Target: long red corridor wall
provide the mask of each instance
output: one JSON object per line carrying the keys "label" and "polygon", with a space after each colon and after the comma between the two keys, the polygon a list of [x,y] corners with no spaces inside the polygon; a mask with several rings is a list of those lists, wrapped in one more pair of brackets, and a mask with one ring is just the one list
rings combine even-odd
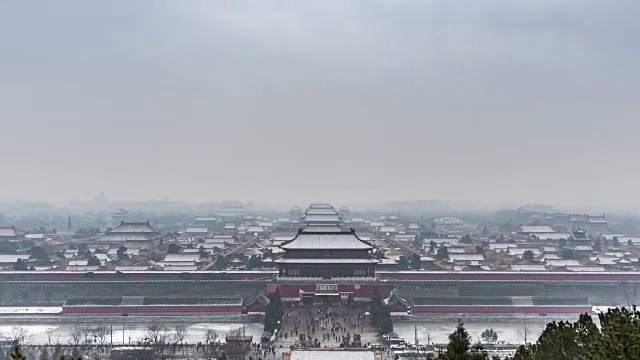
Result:
{"label": "long red corridor wall", "polygon": [[64,306],[62,310],[62,314],[142,314],[165,313],[235,313],[240,314],[242,310],[242,305],[234,306],[152,306],[146,305],[148,306]]}
{"label": "long red corridor wall", "polygon": [[512,313],[531,314],[552,313],[573,314],[592,313],[592,307],[588,306],[566,307],[558,306],[554,307],[528,306],[413,306],[413,313],[442,313],[446,314],[469,313]]}

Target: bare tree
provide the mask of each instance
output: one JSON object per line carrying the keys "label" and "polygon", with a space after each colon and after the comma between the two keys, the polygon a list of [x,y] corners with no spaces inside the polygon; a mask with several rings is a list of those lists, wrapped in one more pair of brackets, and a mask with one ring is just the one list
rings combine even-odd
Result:
{"label": "bare tree", "polygon": [[528,344],[530,339],[532,335],[532,326],[530,322],[527,321],[529,320],[525,317],[523,322],[522,327],[518,328],[517,330],[519,337],[523,340],[524,344]]}
{"label": "bare tree", "polygon": [[150,343],[155,344],[166,344],[168,339],[168,329],[164,326],[158,323],[154,322],[148,326],[147,331],[145,335],[145,339]]}
{"label": "bare tree", "polygon": [[238,328],[240,329],[233,330],[227,333],[227,339],[226,343],[225,352],[226,359],[231,360],[243,360],[246,356],[250,349],[250,342],[246,341],[244,330],[243,328]]}
{"label": "bare tree", "polygon": [[186,336],[188,332],[186,327],[182,325],[178,325],[180,326],[176,326],[175,331],[175,342],[181,344],[183,343]]}
{"label": "bare tree", "polygon": [[82,345],[86,347],[91,347],[93,344],[93,340],[94,340],[93,336],[93,332],[91,328],[87,327],[83,327],[81,328],[80,329],[81,333]]}
{"label": "bare tree", "polygon": [[216,343],[219,337],[219,333],[216,330],[209,328],[206,330],[205,337],[205,342],[208,344],[212,343]]}
{"label": "bare tree", "polygon": [[205,333],[205,343],[203,351],[205,359],[215,359],[219,357],[217,353],[219,333],[215,329],[208,328]]}
{"label": "bare tree", "polygon": [[547,322],[546,314],[540,314],[541,318],[528,318],[525,316],[521,327],[516,330],[519,336],[526,345],[532,342],[535,342],[545,329]]}
{"label": "bare tree", "polygon": [[74,326],[69,333],[70,338],[69,339],[70,345],[76,347],[80,345],[82,341],[83,335],[82,329],[78,326]]}
{"label": "bare tree", "polygon": [[153,359],[162,359],[166,357],[166,353],[169,347],[169,333],[168,329],[164,326],[158,323],[154,322],[148,326],[147,331],[144,338],[144,343],[153,348]]}
{"label": "bare tree", "polygon": [[637,283],[631,283],[626,281],[620,281],[619,286],[622,292],[626,302],[629,307],[633,306],[637,304],[637,299],[638,295],[639,287]]}
{"label": "bare tree", "polygon": [[99,352],[106,348],[107,343],[107,340],[110,334],[110,328],[106,326],[103,324],[99,324],[93,331],[94,338],[95,342],[98,346],[98,350]]}
{"label": "bare tree", "polygon": [[28,329],[18,326],[14,326],[13,328],[12,326],[10,337],[13,342],[17,345],[24,345],[30,343],[32,338],[29,334],[29,333]]}
{"label": "bare tree", "polygon": [[52,345],[51,340],[52,342],[53,335],[55,328],[48,328],[46,331],[47,341],[49,348]]}

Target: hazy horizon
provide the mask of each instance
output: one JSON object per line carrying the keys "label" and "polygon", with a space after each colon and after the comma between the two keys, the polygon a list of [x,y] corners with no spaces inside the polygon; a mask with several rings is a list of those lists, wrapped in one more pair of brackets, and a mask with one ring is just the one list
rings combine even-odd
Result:
{"label": "hazy horizon", "polygon": [[165,198],[199,203],[229,199],[269,204],[324,200],[345,204],[428,199],[480,203],[544,203],[559,207],[617,209],[637,212],[640,198],[635,186],[640,175],[635,144],[640,124],[637,118],[640,93],[640,48],[632,44],[640,34],[640,3],[624,0],[609,4],[594,0],[553,2],[527,0],[466,2],[412,1],[295,2],[113,1],[0,2],[0,120],[4,133],[0,146],[0,198],[55,202],[90,198],[102,190],[113,200]]}

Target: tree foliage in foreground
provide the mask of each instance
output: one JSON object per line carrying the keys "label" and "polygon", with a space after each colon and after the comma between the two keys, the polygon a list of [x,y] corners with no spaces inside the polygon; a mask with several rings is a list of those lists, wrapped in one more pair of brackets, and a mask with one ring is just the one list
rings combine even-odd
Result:
{"label": "tree foliage in foreground", "polygon": [[387,334],[393,331],[393,322],[391,316],[390,310],[383,302],[376,289],[374,293],[374,297],[372,299],[371,306],[370,310],[373,323],[380,333],[381,334]]}
{"label": "tree foliage in foreground", "polygon": [[608,360],[612,359],[625,360],[640,359],[640,312],[634,307],[630,309],[626,308],[609,309],[606,313],[598,314],[600,322],[600,330],[595,324],[589,314],[582,314],[577,322],[572,323],[568,322],[555,322],[549,323],[535,344],[520,346],[513,360],[544,360],[548,359],[567,360]]}
{"label": "tree foliage in foreground", "polygon": [[456,329],[453,333],[449,335],[449,340],[446,351],[437,357],[438,360],[488,360],[490,359],[488,354],[479,343],[472,344],[472,338],[464,327],[464,323],[459,320]]}
{"label": "tree foliage in foreground", "polygon": [[[611,309],[604,313],[599,314],[600,329],[595,323],[590,315],[584,314],[575,322],[562,321],[549,323],[535,344],[527,344],[520,347],[512,360],[630,360],[640,359],[640,312],[634,308],[619,308]],[[463,323],[459,322],[455,331],[449,335],[449,341],[445,352],[425,358],[436,360],[490,360],[489,354],[479,344],[473,344],[470,336],[464,327]],[[486,329],[482,336],[487,338],[492,337],[491,329]]]}
{"label": "tree foliage in foreground", "polygon": [[[11,351],[8,357],[12,360],[27,360],[27,358],[22,352],[20,348],[20,346],[14,346]],[[82,357],[78,356],[77,357],[61,355],[59,358],[61,360],[82,360]]]}
{"label": "tree foliage in foreground", "polygon": [[269,302],[266,309],[264,321],[264,331],[268,332],[273,334],[274,330],[279,328],[281,324],[283,318],[284,312],[284,306],[282,302],[280,291],[278,286],[275,293],[269,295]]}

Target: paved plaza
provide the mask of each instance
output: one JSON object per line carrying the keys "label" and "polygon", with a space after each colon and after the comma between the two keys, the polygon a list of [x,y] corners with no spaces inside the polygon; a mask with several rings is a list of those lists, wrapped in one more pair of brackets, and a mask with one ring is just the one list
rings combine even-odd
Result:
{"label": "paved plaza", "polygon": [[[383,344],[382,340],[377,331],[372,324],[367,305],[361,304],[348,305],[342,304],[322,304],[324,305],[286,306],[283,321],[283,325],[275,344],[278,355],[292,347],[309,347],[309,345],[319,343],[320,348],[340,348],[345,338],[349,340],[349,345],[353,343],[355,334],[359,334],[361,338],[361,348],[373,344]],[[305,343],[301,342],[300,335],[304,335]],[[382,355],[387,358],[385,350]]]}

